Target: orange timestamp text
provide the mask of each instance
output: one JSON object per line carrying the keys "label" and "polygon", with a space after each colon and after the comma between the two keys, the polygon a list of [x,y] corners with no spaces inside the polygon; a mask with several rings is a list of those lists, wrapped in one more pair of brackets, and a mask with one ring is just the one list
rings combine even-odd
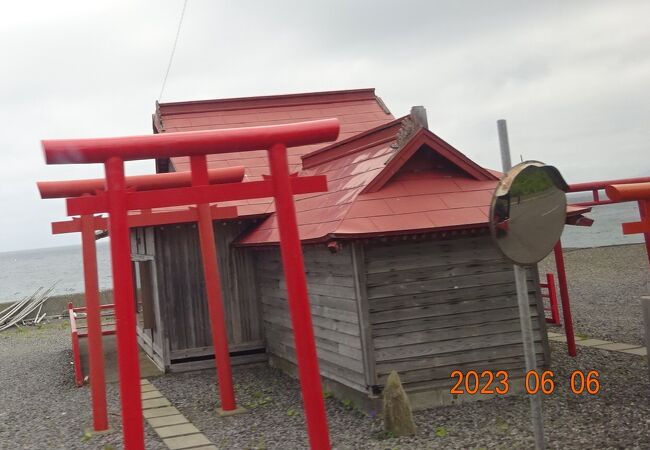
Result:
{"label": "orange timestamp text", "polygon": [[[510,390],[510,379],[509,374],[506,370],[493,371],[485,370],[480,373],[474,370],[463,372],[459,370],[454,370],[449,377],[457,380],[449,392],[453,394],[507,394]],[[526,372],[524,383],[525,391],[532,395],[540,393],[546,395],[552,394],[555,390],[556,385],[554,372],[550,370],[539,372],[534,370]],[[592,395],[598,394],[601,388],[598,371],[594,370],[588,371],[574,370],[571,375],[569,382],[570,389],[573,394],[578,395],[586,393]]]}

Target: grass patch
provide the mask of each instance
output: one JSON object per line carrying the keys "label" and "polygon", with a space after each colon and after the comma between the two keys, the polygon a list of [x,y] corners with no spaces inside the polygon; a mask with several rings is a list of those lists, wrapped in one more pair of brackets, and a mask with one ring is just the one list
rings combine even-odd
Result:
{"label": "grass patch", "polygon": [[443,437],[447,436],[448,433],[445,427],[437,427],[435,430],[435,435],[438,437]]}
{"label": "grass patch", "polygon": [[496,422],[496,426],[497,430],[501,432],[505,432],[507,431],[509,427],[507,422],[503,419],[499,417],[497,417]]}
{"label": "grass patch", "polygon": [[383,430],[381,431],[380,431],[375,434],[375,438],[379,440],[385,440],[392,439],[396,438],[395,434],[391,431],[387,431]]}

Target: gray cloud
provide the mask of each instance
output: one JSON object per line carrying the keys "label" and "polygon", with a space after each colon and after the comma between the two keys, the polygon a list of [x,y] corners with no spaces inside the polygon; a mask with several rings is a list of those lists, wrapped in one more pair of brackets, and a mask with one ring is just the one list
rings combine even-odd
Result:
{"label": "gray cloud", "polygon": [[[570,182],[631,176],[649,175],[650,71],[650,3],[643,1],[514,2],[346,1],[311,2],[283,1],[220,2],[190,0],[175,60],[164,97],[165,101],[260,95],[320,90],[374,87],[397,116],[407,113],[411,105],[422,104],[428,108],[430,128],[476,161],[488,167],[500,168],[495,120],[508,118],[514,158],[539,159],[558,166]],[[0,164],[0,251],[78,242],[78,236],[50,236],[49,222],[64,218],[64,202],[38,200],[35,180],[101,176],[101,167],[57,167],[44,165],[38,142],[43,138],[150,134],[150,120],[175,33],[182,2],[13,2],[0,20],[0,57],[4,64],[0,76],[0,151],[3,158]],[[128,165],[129,174],[153,171],[151,162]]]}

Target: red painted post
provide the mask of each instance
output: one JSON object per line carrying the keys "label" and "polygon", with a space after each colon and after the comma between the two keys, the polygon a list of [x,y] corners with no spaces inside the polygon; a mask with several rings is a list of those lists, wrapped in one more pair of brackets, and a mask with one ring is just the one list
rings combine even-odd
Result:
{"label": "red painted post", "polygon": [[567,341],[568,354],[574,358],[577,354],[570,304],[565,267],[561,241],[560,239],[554,247],[554,253],[558,278],[564,323],[565,332]]}
{"label": "red painted post", "polygon": [[81,219],[82,251],[86,304],[88,335],[90,383],[93,415],[93,427],[95,431],[104,431],[108,429],[107,407],[106,400],[103,345],[102,338],[99,291],[97,268],[94,216],[84,214]]}
{"label": "red painted post", "polygon": [[[215,357],[221,401],[221,408],[225,411],[231,411],[236,409],[236,405],[232,377],[228,344],[228,335],[222,296],[220,275],[217,257],[217,252],[211,211],[208,203],[197,204],[199,218],[198,224],[206,293],[210,318],[212,339],[215,353]],[[206,155],[190,156],[192,179],[192,186],[209,185]]]}
{"label": "red painted post", "polygon": [[295,347],[306,418],[310,447],[315,450],[330,450],[330,445],[326,413],[322,390],[319,368],[308,296],[304,264],[289,176],[287,150],[285,144],[276,144],[268,150],[269,161],[280,237],[280,245],[288,296],[288,300],[294,336]]}
{"label": "red painted post", "polygon": [[599,194],[599,190],[597,189],[593,189],[592,193],[593,195],[593,200],[594,202],[598,202],[600,201]]}
{"label": "red painted post", "polygon": [[[648,208],[650,201],[646,200],[638,200],[638,206],[640,217],[640,223],[647,223],[647,217],[649,213]],[[643,233],[645,241],[646,251],[648,258],[650,264],[650,233]]]}
{"label": "red painted post", "polygon": [[124,198],[125,188],[124,161],[118,157],[109,157],[105,163],[105,169],[109,202],[109,226],[116,322],[118,353],[119,379],[124,445],[125,450],[144,450],[144,431],[141,398],[139,358],[136,331],[136,319],[134,294],[132,286],[132,275],[129,230],[127,220],[127,212]]}
{"label": "red painted post", "polygon": [[550,306],[552,323],[557,325],[560,324],[559,306],[557,300],[557,294],[554,277],[552,273],[547,273],[547,290],[548,288]]}
{"label": "red painted post", "polygon": [[78,332],[76,326],[76,320],[74,314],[74,309],[73,304],[69,301],[68,306],[69,319],[71,331],[71,342],[72,346],[73,360],[75,380],[75,384],[80,388],[83,384],[83,375],[81,365],[79,345],[79,341]]}

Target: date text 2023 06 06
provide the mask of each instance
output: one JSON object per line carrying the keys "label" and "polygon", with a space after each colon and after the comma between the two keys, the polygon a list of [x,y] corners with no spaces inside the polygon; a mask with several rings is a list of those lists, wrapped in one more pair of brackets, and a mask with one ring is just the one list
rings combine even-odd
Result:
{"label": "date text 2023 06 06", "polygon": [[[463,372],[455,369],[449,376],[457,381],[450,391],[451,394],[501,394],[507,394],[510,390],[510,377],[508,372],[504,370],[495,371],[485,370],[480,373],[474,370]],[[584,394],[595,395],[599,393],[601,388],[598,371],[594,370],[588,371],[574,370],[570,376],[569,385],[571,392],[576,395]],[[550,395],[556,390],[555,373],[549,369],[543,372],[531,371],[526,372],[524,386],[527,393],[532,395],[539,393]]]}

